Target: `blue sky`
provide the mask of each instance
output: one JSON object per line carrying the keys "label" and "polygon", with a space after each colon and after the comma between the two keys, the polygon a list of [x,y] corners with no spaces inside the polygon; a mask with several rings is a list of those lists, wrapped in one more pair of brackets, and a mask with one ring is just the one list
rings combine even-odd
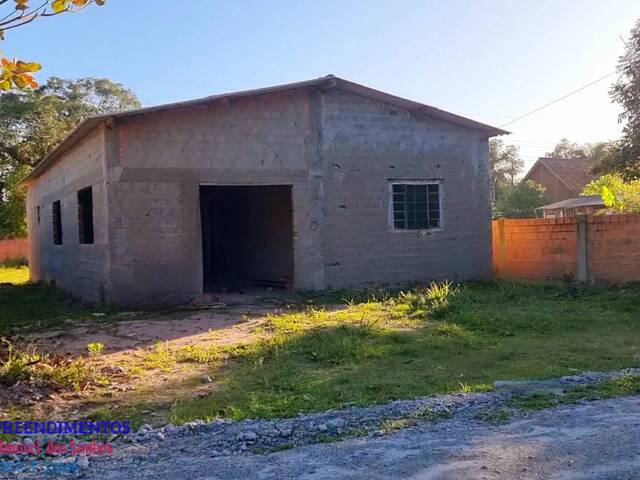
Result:
{"label": "blue sky", "polygon": [[[617,58],[624,50],[623,42],[640,13],[638,0],[530,0],[448,0],[434,1],[384,0],[300,1],[134,0],[107,0],[106,7],[92,7],[79,14],[46,19],[9,32],[1,47],[6,55],[42,62],[41,81],[51,74],[67,78],[94,76],[111,78],[133,89],[147,105],[317,77],[330,73],[498,126],[615,70]],[[519,145],[528,166],[563,136],[579,142],[611,139],[619,136],[618,107],[611,104],[607,91],[615,75],[553,106],[507,127],[514,134],[504,140]]]}

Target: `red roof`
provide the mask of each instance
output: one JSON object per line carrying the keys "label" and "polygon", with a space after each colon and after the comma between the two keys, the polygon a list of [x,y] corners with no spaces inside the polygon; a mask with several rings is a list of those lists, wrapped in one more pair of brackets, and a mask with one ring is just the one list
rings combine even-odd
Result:
{"label": "red roof", "polygon": [[530,174],[540,165],[544,166],[577,195],[581,193],[584,188],[588,183],[598,177],[590,172],[594,165],[592,160],[586,157],[567,158],[549,157],[541,157],[525,176],[523,180],[527,180]]}

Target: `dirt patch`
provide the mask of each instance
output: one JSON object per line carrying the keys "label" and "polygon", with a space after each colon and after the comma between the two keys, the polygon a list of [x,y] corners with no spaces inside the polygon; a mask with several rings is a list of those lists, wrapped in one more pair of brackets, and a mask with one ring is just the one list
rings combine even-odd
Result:
{"label": "dirt patch", "polygon": [[[211,364],[204,362],[174,362],[167,366],[150,366],[145,360],[159,345],[171,352],[190,345],[205,349],[216,346],[239,345],[255,341],[257,332],[267,316],[281,311],[283,301],[277,297],[272,302],[255,295],[227,294],[224,299],[217,297],[198,310],[185,310],[154,315],[146,313],[127,312],[109,316],[98,315],[68,328],[26,334],[15,340],[17,346],[45,353],[52,358],[71,359],[82,357],[97,371],[105,383],[93,382],[78,390],[61,388],[35,381],[22,381],[3,389],[0,399],[4,415],[19,411],[21,417],[44,418],[80,418],[99,408],[125,408],[144,403],[154,407],[138,413],[149,423],[162,423],[172,403],[178,398],[188,398],[207,395],[217,387]],[[87,344],[102,343],[105,349],[95,357],[88,355]],[[224,370],[224,365],[216,365],[219,376]]]}
{"label": "dirt patch", "polygon": [[172,319],[161,318],[123,321],[102,326],[98,324],[78,326],[70,329],[26,335],[24,341],[39,348],[57,354],[82,355],[87,353],[87,343],[103,343],[105,356],[113,359],[133,350],[143,349],[160,342],[170,342],[176,346],[214,341],[222,344],[235,343],[247,340],[251,337],[251,332],[263,317],[251,318],[233,313],[218,313],[214,311],[203,311]]}

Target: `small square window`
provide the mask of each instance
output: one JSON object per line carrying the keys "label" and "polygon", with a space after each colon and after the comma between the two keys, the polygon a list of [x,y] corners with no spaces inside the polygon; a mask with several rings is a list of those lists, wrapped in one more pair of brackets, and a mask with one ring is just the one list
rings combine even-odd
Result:
{"label": "small square window", "polygon": [[421,230],[439,228],[441,224],[440,217],[440,185],[437,183],[410,183],[404,184],[395,182],[392,187],[393,225],[395,230]]}
{"label": "small square window", "polygon": [[63,241],[62,232],[61,205],[60,201],[55,201],[52,205],[52,215],[53,237],[53,241],[54,245],[62,245]]}
{"label": "small square window", "polygon": [[92,187],[89,187],[82,190],[78,191],[77,198],[78,196],[78,217],[79,239],[79,243],[84,244],[93,244],[94,240],[93,221]]}

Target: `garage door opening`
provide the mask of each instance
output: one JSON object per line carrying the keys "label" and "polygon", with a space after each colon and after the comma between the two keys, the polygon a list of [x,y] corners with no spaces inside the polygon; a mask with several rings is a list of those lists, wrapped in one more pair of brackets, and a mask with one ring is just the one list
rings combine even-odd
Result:
{"label": "garage door opening", "polygon": [[200,195],[203,255],[204,293],[232,289],[239,289],[249,286],[258,286],[293,289],[293,238],[291,186],[200,186]]}

